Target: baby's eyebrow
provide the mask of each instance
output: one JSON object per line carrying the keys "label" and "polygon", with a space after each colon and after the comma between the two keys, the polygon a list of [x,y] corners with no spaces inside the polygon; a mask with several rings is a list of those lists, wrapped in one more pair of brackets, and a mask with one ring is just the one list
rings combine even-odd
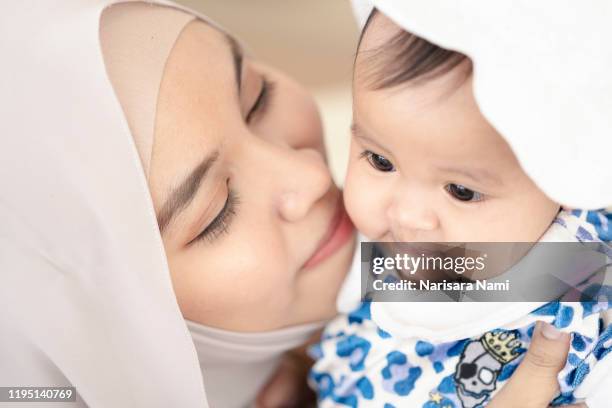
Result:
{"label": "baby's eyebrow", "polygon": [[501,179],[491,172],[485,169],[471,169],[448,166],[437,166],[438,170],[448,173],[453,173],[460,174],[477,182],[487,182],[499,184],[503,184]]}
{"label": "baby's eyebrow", "polygon": [[381,151],[388,152],[388,150],[372,137],[368,136],[364,129],[363,129],[355,122],[353,122],[350,127],[351,134],[355,137],[369,143],[374,145],[380,149]]}

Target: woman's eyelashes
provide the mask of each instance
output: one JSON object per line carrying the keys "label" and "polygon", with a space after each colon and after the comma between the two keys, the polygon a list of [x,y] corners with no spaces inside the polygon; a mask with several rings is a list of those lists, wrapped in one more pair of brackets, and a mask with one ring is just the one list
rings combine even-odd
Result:
{"label": "woman's eyelashes", "polygon": [[212,242],[220,236],[228,232],[230,226],[233,219],[236,214],[239,201],[237,194],[233,190],[229,190],[227,198],[223,207],[214,219],[210,223],[197,237],[192,240],[189,244],[204,240]]}
{"label": "woman's eyelashes", "polygon": [[246,116],[245,120],[247,124],[251,122],[254,119],[263,115],[271,101],[275,88],[275,83],[271,81],[264,76],[262,80],[262,84],[260,92],[257,98],[248,112]]}
{"label": "woman's eyelashes", "polygon": [[[223,207],[220,211],[204,230],[200,233],[192,240],[187,244],[190,245],[196,242],[200,242],[204,240],[210,243],[214,241],[222,235],[228,232],[231,222],[236,214],[239,203],[239,199],[237,193],[229,188],[227,197]],[[261,89],[255,101],[247,113],[245,120],[248,123],[264,114],[272,98],[275,84],[263,75]]]}
{"label": "woman's eyelashes", "polygon": [[462,185],[453,183],[450,183],[445,186],[445,190],[455,199],[459,201],[466,202],[476,202],[484,200],[484,194],[478,192],[470,189]]}
{"label": "woman's eyelashes", "polygon": [[360,155],[360,158],[366,158],[370,165],[375,169],[381,172],[394,172],[396,169],[392,162],[385,157],[368,150],[364,150]]}

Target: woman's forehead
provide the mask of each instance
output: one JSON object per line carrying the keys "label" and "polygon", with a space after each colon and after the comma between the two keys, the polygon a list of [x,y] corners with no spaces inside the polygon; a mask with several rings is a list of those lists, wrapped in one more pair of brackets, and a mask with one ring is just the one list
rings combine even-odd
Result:
{"label": "woman's forehead", "polygon": [[217,29],[199,20],[195,20],[187,25],[178,37],[166,63],[161,86],[166,93],[172,92],[174,97],[180,100],[188,100],[195,102],[208,98],[228,99],[228,95],[236,95],[237,69],[241,59],[241,52],[235,41]]}
{"label": "woman's forehead", "polygon": [[235,52],[232,48],[233,44],[224,33],[201,21],[194,21],[187,25],[179,37],[167,61],[158,99],[151,169],[150,185],[154,199],[189,172],[207,155],[219,150],[224,142],[224,137],[238,124],[240,109],[237,91],[236,63]]}

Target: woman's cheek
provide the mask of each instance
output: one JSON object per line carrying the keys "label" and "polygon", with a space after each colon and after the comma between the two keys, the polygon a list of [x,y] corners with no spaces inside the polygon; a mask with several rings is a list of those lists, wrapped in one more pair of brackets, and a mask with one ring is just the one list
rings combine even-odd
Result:
{"label": "woman's cheek", "polygon": [[237,240],[234,246],[236,250],[230,258],[234,265],[233,276],[241,282],[235,282],[246,292],[241,294],[242,298],[254,305],[274,303],[282,304],[287,303],[291,295],[295,281],[295,272],[290,261],[291,255],[287,250],[287,243],[285,238],[277,229],[268,224],[254,222],[250,223],[249,233],[242,235],[241,239]]}
{"label": "woman's cheek", "polygon": [[232,329],[240,329],[252,325],[254,320],[266,318],[276,311],[285,309],[281,307],[291,303],[285,298],[289,292],[287,280],[281,270],[283,266],[265,260],[279,259],[263,248],[255,246],[248,247],[236,245],[235,250],[228,253],[211,256],[203,256],[193,260],[176,271],[184,277],[179,278],[177,295],[182,312],[187,319],[204,324]]}

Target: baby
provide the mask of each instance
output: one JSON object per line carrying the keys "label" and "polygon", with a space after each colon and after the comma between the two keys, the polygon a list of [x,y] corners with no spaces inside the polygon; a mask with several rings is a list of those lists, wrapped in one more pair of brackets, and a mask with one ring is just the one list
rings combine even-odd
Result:
{"label": "baby", "polygon": [[[349,166],[344,195],[347,209],[359,231],[374,241],[427,242],[532,242],[547,240],[600,242],[607,252],[612,233],[610,212],[564,210],[541,191],[524,172],[509,146],[480,113],[472,89],[472,67],[470,59],[459,53],[443,49],[409,33],[375,10],[364,27],[355,64],[354,83],[354,118]],[[413,313],[416,303],[402,303],[393,307],[365,301],[355,310],[334,320],[326,329],[321,343],[311,349],[311,353],[317,361],[311,373],[311,383],[318,392],[320,406],[378,407],[471,408],[485,406],[512,374],[529,345],[536,321],[542,320],[572,334],[572,344],[566,365],[559,377],[560,393],[552,405],[573,403],[581,398],[578,387],[588,376],[595,380],[609,374],[597,364],[612,348],[612,329],[604,315],[612,304],[608,295],[602,302],[552,302],[506,321],[499,328],[461,336],[461,331],[448,338],[436,341],[414,337],[399,324],[394,326],[392,312],[397,310],[405,318]],[[373,311],[378,305],[378,315],[387,323],[382,326]],[[457,311],[468,305],[455,305]]]}

